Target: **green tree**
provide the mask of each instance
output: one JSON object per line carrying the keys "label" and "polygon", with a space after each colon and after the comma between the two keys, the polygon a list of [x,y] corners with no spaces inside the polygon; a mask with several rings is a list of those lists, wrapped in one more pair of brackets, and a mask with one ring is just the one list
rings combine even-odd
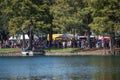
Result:
{"label": "green tree", "polygon": [[90,29],[89,25],[92,21],[92,18],[91,13],[92,13],[91,9],[88,4],[87,0],[56,0],[54,5],[52,6],[51,10],[54,16],[53,16],[54,18],[53,23],[55,27],[54,26],[54,31],[61,33],[67,33],[72,31],[72,33],[78,32],[82,32],[83,35],[83,32],[87,32],[88,36],[88,41],[89,45],[88,45],[90,48]]}
{"label": "green tree", "polygon": [[[2,0],[0,2],[0,39],[1,41],[9,39],[8,38],[8,29],[7,25],[8,27],[8,22],[7,22],[9,18],[6,14],[3,15],[2,13],[6,11],[2,11],[8,6],[4,5],[8,3],[3,4],[2,2],[4,1]],[[6,12],[10,12],[8,9]]]}
{"label": "green tree", "polygon": [[80,14],[81,24],[82,22],[81,26],[84,27],[81,29],[85,29],[84,30],[87,34],[87,35],[88,48],[89,48],[93,47],[89,44],[91,44],[90,36],[90,33],[91,29],[89,25],[92,21],[93,19],[92,14],[91,16],[92,10],[90,6],[89,8],[89,5],[88,0],[82,0],[81,3],[81,7],[80,5],[81,8],[79,12]]}
{"label": "green tree", "polygon": [[51,13],[52,13],[54,18],[53,21],[54,28],[52,29],[56,32],[63,33],[69,33],[74,30],[76,29],[77,31],[76,27],[77,29],[80,24],[81,24],[80,19],[80,14],[78,13],[80,9],[79,4],[77,1],[73,0],[57,0],[54,2],[56,3],[52,5],[51,9]]}
{"label": "green tree", "polygon": [[120,14],[119,9],[120,11],[120,5],[119,0],[91,0],[93,1],[89,1],[90,7],[91,7],[93,11],[92,16],[93,14],[93,21],[90,25],[91,27],[94,31],[100,33],[98,34],[102,34],[106,33],[110,35],[111,38],[111,51],[113,46],[112,45],[115,45],[115,41],[114,38],[115,40],[115,35],[116,29],[118,30],[120,26]]}
{"label": "green tree", "polygon": [[21,0],[23,1],[19,0],[3,0],[2,2],[1,0],[1,5],[2,9],[1,10],[2,16],[6,16],[7,20],[7,22],[6,20],[8,26],[7,26],[9,30],[10,34],[11,34],[24,33],[22,34],[28,33],[30,38],[29,45],[31,46],[29,46],[31,50],[32,46],[30,45],[32,45],[33,35],[34,32],[38,31],[42,30],[41,31],[47,27],[48,25],[49,27],[48,21],[50,21],[46,19],[48,19],[48,16],[46,11],[47,7],[46,9],[46,4],[45,0],[36,0],[38,1],[32,0]]}

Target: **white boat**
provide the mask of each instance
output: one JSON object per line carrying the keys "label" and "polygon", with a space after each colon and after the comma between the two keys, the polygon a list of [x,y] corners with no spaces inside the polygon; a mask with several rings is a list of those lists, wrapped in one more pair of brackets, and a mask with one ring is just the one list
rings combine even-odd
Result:
{"label": "white boat", "polygon": [[40,55],[44,55],[45,51],[44,53],[44,50],[33,50],[35,51],[29,50],[22,50],[22,52],[20,52],[24,55],[22,56],[29,56]]}

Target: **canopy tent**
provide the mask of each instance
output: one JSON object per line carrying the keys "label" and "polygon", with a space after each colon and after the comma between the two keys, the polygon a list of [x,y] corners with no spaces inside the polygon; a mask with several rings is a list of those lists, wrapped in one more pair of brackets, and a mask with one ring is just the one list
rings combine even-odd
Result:
{"label": "canopy tent", "polygon": [[[63,34],[52,34],[52,40],[54,41],[56,37],[57,37]],[[47,35],[47,40],[50,41],[50,34]]]}
{"label": "canopy tent", "polygon": [[[25,39],[29,39],[29,37],[26,33],[25,35]],[[23,35],[20,35],[19,39],[22,40],[23,39]]]}
{"label": "canopy tent", "polygon": [[110,40],[110,37],[102,37],[102,41],[106,40]]}
{"label": "canopy tent", "polygon": [[74,38],[72,35],[68,34],[63,34],[61,35],[57,37],[56,36],[56,40],[60,38],[64,40],[65,39],[70,39]]}
{"label": "canopy tent", "polygon": [[[18,40],[16,39],[21,40],[23,39],[23,35],[21,35],[17,37],[16,36],[12,36],[8,39],[11,40]],[[25,34],[25,39],[29,39],[29,38],[27,34]]]}
{"label": "canopy tent", "polygon": [[16,40],[16,37],[14,36],[12,36],[8,39],[11,40]]}
{"label": "canopy tent", "polygon": [[105,37],[101,36],[97,39],[104,41],[105,40],[110,40],[110,37],[106,36]]}
{"label": "canopy tent", "polygon": [[[52,40],[54,41],[54,40],[70,40],[71,38],[73,38],[74,35],[73,34],[52,34]],[[50,40],[50,35],[49,34],[47,35],[47,39],[49,41]],[[67,35],[67,36],[66,35]],[[66,37],[65,36],[66,36]]]}
{"label": "canopy tent", "polygon": [[[23,39],[23,35],[19,35],[18,37],[14,36],[12,36],[8,39],[11,40],[18,40],[16,39],[21,40]],[[28,40],[29,38],[29,37],[26,33],[25,35],[25,39]],[[40,39],[35,35],[34,35],[34,39]]]}

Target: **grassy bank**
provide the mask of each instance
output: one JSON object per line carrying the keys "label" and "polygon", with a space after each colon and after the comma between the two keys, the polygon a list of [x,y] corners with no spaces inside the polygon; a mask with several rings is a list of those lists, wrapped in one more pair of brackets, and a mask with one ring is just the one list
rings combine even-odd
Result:
{"label": "grassy bank", "polygon": [[45,51],[50,52],[73,52],[77,50],[80,50],[80,48],[48,48],[50,49],[46,49]]}
{"label": "grassy bank", "polygon": [[16,52],[21,50],[17,48],[16,48],[2,48],[1,47],[0,52]]}
{"label": "grassy bank", "polygon": [[[77,50],[80,50],[80,48],[49,48],[44,50],[47,52],[73,52]],[[18,48],[2,48],[1,47],[0,52],[16,52],[22,50]]]}
{"label": "grassy bank", "polygon": [[[44,50],[47,52],[73,52],[77,50],[80,50],[80,48],[49,48]],[[0,52],[16,52],[22,50],[18,48],[2,48],[1,47]]]}
{"label": "grassy bank", "polygon": [[[97,48],[87,49],[73,48],[49,48],[45,49],[45,55],[48,56],[66,56],[81,55],[111,55],[120,54],[120,49],[118,49],[118,52],[117,50],[115,54],[111,53],[110,53],[109,49],[106,49],[104,52],[104,49],[95,49]],[[1,49],[0,50],[0,56],[23,56],[20,51],[22,50],[19,48],[3,48]]]}

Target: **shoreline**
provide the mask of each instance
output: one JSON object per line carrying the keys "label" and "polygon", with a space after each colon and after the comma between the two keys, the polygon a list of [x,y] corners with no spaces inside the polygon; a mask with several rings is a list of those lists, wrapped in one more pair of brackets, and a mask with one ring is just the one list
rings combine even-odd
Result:
{"label": "shoreline", "polygon": [[0,52],[0,57],[12,57],[23,56],[21,53],[22,52]]}
{"label": "shoreline", "polygon": [[[86,56],[90,55],[95,56],[100,56],[113,55],[119,55],[120,54],[120,50],[115,51],[115,53],[111,53],[110,51],[106,49],[107,50],[101,49],[97,49],[99,50],[87,50],[83,51],[69,52],[46,52],[45,51],[44,56]],[[21,57],[19,56],[23,57],[21,56],[26,56],[28,55],[24,55],[19,51],[15,52],[0,52],[0,57],[5,57],[3,56],[7,57],[11,56],[12,57]],[[42,55],[37,55],[40,56]],[[33,56],[34,56],[34,55],[33,54]]]}
{"label": "shoreline", "polygon": [[60,53],[56,52],[48,52],[44,55],[49,56],[91,56],[89,55],[94,56],[101,56],[114,55],[119,55],[120,54],[120,50],[118,53],[118,51],[114,53],[110,53],[109,51],[99,50],[95,51],[88,51],[74,52],[66,52],[62,53],[58,52]]}

